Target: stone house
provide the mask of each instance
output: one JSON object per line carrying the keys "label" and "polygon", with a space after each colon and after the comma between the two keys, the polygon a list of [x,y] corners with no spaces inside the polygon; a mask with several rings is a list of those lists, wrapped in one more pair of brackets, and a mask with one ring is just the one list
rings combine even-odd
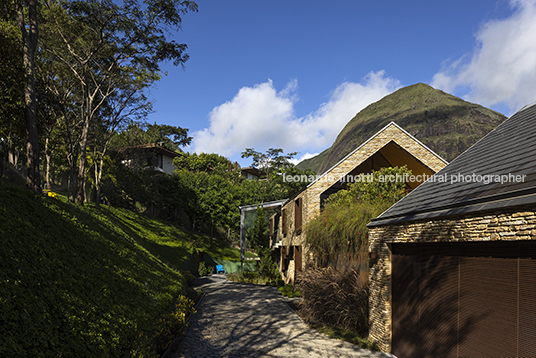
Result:
{"label": "stone house", "polygon": [[[294,281],[295,273],[311,260],[308,253],[304,252],[304,236],[302,230],[307,223],[320,213],[324,200],[337,191],[346,188],[347,184],[361,174],[367,174],[385,167],[403,166],[407,165],[414,175],[423,178],[430,176],[442,169],[447,163],[430,149],[395,123],[391,122],[323,174],[315,178],[291,178],[291,180],[312,179],[306,189],[289,198],[281,209],[280,220],[274,221],[277,217],[273,217],[270,227],[273,234],[272,245],[279,252],[280,270],[284,275],[286,281]],[[415,188],[424,180],[417,180],[407,183],[411,190]]]}
{"label": "stone house", "polygon": [[523,108],[458,157],[431,179],[420,186],[372,221],[369,225],[370,277],[370,339],[378,343],[382,350],[394,353],[398,357],[536,357],[536,104]]}

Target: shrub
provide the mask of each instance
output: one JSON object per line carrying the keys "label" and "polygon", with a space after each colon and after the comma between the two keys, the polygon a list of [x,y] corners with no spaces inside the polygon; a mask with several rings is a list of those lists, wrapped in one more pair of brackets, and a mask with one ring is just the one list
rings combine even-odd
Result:
{"label": "shrub", "polygon": [[342,327],[363,337],[368,333],[368,289],[359,285],[359,274],[353,270],[341,272],[333,268],[312,268],[301,273],[297,285],[301,292],[303,299],[300,310],[300,314],[306,323]]}
{"label": "shrub", "polygon": [[247,283],[259,284],[263,284],[265,283],[265,279],[261,278],[259,274],[256,272],[251,272],[245,271],[247,272],[239,273],[232,273],[227,275],[227,279],[234,282]]}
{"label": "shrub", "polygon": [[258,256],[259,254],[260,259],[257,264],[257,269],[260,276],[266,279],[267,282],[276,281],[281,278],[277,265],[272,259],[271,252],[270,248],[263,248],[258,251]]}
{"label": "shrub", "polygon": [[186,326],[186,320],[190,314],[195,313],[194,306],[194,302],[190,299],[180,295],[172,310],[161,318],[154,329],[140,336],[138,342],[137,347],[131,351],[131,356],[139,358],[158,358],[163,354],[176,337],[179,332]]}
{"label": "shrub", "polygon": [[374,182],[362,181],[349,185],[347,190],[342,190],[330,196],[321,214],[307,224],[305,231],[305,244],[310,252],[312,252],[317,265],[322,266],[329,264],[342,269],[356,269],[361,262],[360,257],[367,247],[368,233],[367,225],[372,217],[376,217],[392,205],[406,194],[404,181],[383,181],[378,178],[401,178],[412,173],[405,166],[400,168],[384,168],[378,171],[373,171]]}
{"label": "shrub", "polygon": [[204,261],[203,261],[199,263],[199,266],[198,271],[200,276],[204,276],[209,274],[213,272],[213,268],[211,266],[207,266]]}
{"label": "shrub", "polygon": [[284,286],[279,287],[278,290],[278,291],[282,293],[282,295],[286,296],[290,298],[297,297],[301,297],[301,293],[299,290],[295,290],[292,284],[289,283]]}

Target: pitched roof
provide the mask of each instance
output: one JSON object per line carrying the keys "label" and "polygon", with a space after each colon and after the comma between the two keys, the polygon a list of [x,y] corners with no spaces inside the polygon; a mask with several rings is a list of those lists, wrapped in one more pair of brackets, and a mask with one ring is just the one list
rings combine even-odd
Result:
{"label": "pitched roof", "polygon": [[432,154],[445,164],[448,164],[448,162],[442,158],[432,150],[409,133],[397,124],[392,121],[385,126],[375,134],[348,154],[338,162],[330,168],[323,173],[320,177],[309,185],[310,186],[317,181],[322,179],[322,177],[326,175],[343,162],[349,158],[355,153],[360,150],[368,143],[375,139],[376,137],[380,136],[382,132],[386,131],[391,126],[396,128],[401,131],[416,142],[424,149]]}
{"label": "pitched roof", "polygon": [[379,226],[404,221],[434,218],[461,213],[472,212],[532,203],[536,203],[536,103],[523,108],[455,159],[438,173],[372,221],[369,227]]}
{"label": "pitched roof", "polygon": [[[392,141],[397,134],[402,134],[402,137],[409,140],[412,144],[417,144],[420,149],[420,153],[413,152],[409,154],[415,157],[415,159],[435,172],[449,163],[397,124],[391,121],[381,129],[334,165],[330,168],[320,175],[317,175],[315,180],[308,184],[307,187],[296,193],[289,198],[288,203],[303,192],[309,189],[318,182],[331,178],[331,185],[338,181],[352,169],[336,173],[341,165],[355,154],[362,151],[369,157],[373,156],[377,151],[386,146]],[[381,138],[380,145],[372,152],[367,152],[371,149],[366,145],[378,138]],[[435,159],[432,161],[425,160],[426,157]]]}

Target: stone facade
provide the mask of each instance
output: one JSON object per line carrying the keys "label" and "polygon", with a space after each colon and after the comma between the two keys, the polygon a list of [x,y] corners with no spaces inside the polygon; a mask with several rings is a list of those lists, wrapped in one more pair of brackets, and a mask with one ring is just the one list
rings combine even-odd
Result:
{"label": "stone facade", "polygon": [[392,339],[391,255],[388,243],[431,242],[460,242],[501,240],[505,241],[522,240],[536,240],[536,205],[522,207],[505,209],[439,218],[431,220],[425,220],[374,227],[369,230],[369,250],[374,261],[370,270],[369,283],[370,295],[369,299],[370,315],[370,329],[369,338],[376,343],[383,351],[390,352]]}
{"label": "stone facade", "polygon": [[[394,142],[435,173],[442,169],[447,163],[419,141],[393,122],[392,122],[326,172],[295,197],[290,199],[281,209],[286,212],[287,219],[279,221],[278,237],[275,242],[281,242],[283,246],[303,245],[304,237],[301,231],[296,230],[294,222],[295,212],[295,201],[300,198],[303,200],[302,213],[302,227],[319,214],[321,205],[320,195],[347,175],[353,170],[391,142]],[[308,252],[303,251],[303,263],[309,262],[310,257]],[[286,221],[286,235],[283,229],[283,221]]]}

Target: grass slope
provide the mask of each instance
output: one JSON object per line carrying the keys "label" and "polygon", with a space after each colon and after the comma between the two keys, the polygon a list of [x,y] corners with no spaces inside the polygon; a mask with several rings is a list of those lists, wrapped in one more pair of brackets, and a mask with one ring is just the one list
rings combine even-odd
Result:
{"label": "grass slope", "polygon": [[90,207],[83,209],[52,198],[37,196],[22,189],[0,187],[0,338],[0,357],[116,357],[125,356],[142,333],[151,329],[160,315],[170,308],[186,285],[186,279],[178,269],[191,252],[190,241],[194,239],[214,257],[222,256],[227,259],[239,258],[239,251],[214,242],[207,238],[190,234],[161,222],[124,210],[105,208],[100,211]]}
{"label": "grass slope", "polygon": [[470,103],[422,83],[418,83],[401,89],[368,106],[351,119],[340,133],[332,146],[313,158],[303,161],[297,166],[301,169],[312,169],[320,173],[324,172],[372,136],[390,122],[393,121],[425,144],[446,160],[451,161],[507,118],[504,115],[476,104]]}

